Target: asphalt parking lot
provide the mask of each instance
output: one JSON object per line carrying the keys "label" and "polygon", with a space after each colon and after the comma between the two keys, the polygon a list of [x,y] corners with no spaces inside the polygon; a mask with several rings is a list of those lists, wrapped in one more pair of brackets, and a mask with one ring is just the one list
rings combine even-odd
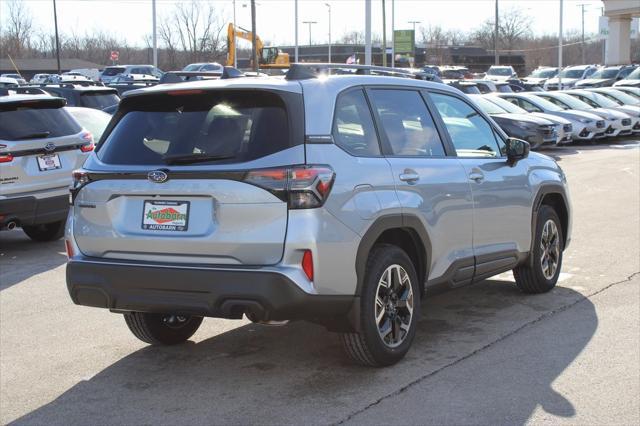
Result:
{"label": "asphalt parking lot", "polygon": [[148,347],[130,334],[121,315],[73,305],[66,291],[64,242],[35,244],[18,231],[0,233],[0,421],[4,424],[299,424],[520,424],[525,423],[640,424],[640,141],[622,140],[593,146],[573,146],[545,151],[558,159],[568,176],[574,209],[573,241],[567,252],[558,288],[547,294],[527,297],[517,290],[509,273],[480,283],[427,298],[416,340],[406,359],[392,368],[374,369],[352,366],[341,352],[338,337],[313,324],[293,323],[283,327],[260,326],[245,322],[206,319],[190,343],[168,348]]}

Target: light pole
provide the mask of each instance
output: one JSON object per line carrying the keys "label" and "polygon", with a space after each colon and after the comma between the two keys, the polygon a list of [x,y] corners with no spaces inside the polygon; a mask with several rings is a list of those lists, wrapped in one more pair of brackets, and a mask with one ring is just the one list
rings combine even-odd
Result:
{"label": "light pole", "polygon": [[563,56],[562,52],[563,46],[563,0],[560,0],[559,21],[559,39],[558,44],[559,42],[558,57],[558,67],[559,71],[558,76],[558,90],[562,90],[562,81],[561,77],[562,63]]}
{"label": "light pole", "polygon": [[328,62],[330,63],[332,62],[331,51],[331,6],[329,3],[325,3],[325,5],[328,9]]}
{"label": "light pole", "polygon": [[584,28],[584,20],[585,8],[586,4],[580,4],[576,6],[582,7],[581,8],[582,25],[581,38],[581,44],[582,62],[580,63],[584,64],[586,63],[585,56],[585,49]]}
{"label": "light pole", "polygon": [[392,23],[391,21],[392,37],[392,45],[391,66],[395,68],[395,0],[391,0],[391,11],[392,19],[391,17]]}
{"label": "light pole", "polygon": [[371,65],[372,61],[371,33],[371,0],[365,0],[365,65]]}
{"label": "light pole", "polygon": [[57,15],[56,0],[53,0],[54,20],[55,32],[56,50],[57,68],[58,74],[61,74],[60,56],[59,37],[58,32]]}
{"label": "light pole", "polygon": [[413,25],[414,37],[415,40],[415,36],[416,24],[422,23],[421,22],[421,21],[409,21],[407,22]]}
{"label": "light pole", "polygon": [[297,64],[299,61],[299,50],[298,29],[298,0],[295,0],[295,45],[294,56],[294,60]]}
{"label": "light pole", "polygon": [[258,56],[256,41],[256,15],[255,0],[251,0],[251,12],[252,34],[252,54],[253,70],[257,72],[259,67]]}
{"label": "light pole", "polygon": [[303,24],[308,24],[309,26],[309,46],[311,46],[311,27],[312,25],[317,23],[317,21],[303,21]]}
{"label": "light pole", "polygon": [[499,65],[498,39],[499,25],[498,0],[495,0],[495,18],[494,39],[494,61],[495,65]]}
{"label": "light pole", "polygon": [[153,33],[152,37],[153,49],[153,64],[156,69],[158,65],[157,38],[157,32],[156,27],[157,29],[156,20],[156,0],[152,0],[152,17]]}

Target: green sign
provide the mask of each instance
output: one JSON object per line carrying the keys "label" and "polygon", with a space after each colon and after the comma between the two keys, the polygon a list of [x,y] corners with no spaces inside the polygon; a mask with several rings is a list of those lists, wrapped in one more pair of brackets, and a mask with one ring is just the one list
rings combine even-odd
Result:
{"label": "green sign", "polygon": [[413,54],[414,50],[415,42],[415,34],[413,30],[394,30],[394,49],[396,54],[408,53]]}

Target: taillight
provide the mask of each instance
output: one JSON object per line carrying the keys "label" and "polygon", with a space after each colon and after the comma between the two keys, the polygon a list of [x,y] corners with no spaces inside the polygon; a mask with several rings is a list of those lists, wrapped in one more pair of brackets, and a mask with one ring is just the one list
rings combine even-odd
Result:
{"label": "taillight", "polygon": [[93,151],[94,147],[94,140],[93,135],[89,132],[86,131],[81,134],[82,139],[86,142],[86,143],[79,148],[83,152],[89,152]]}
{"label": "taillight", "polygon": [[304,209],[321,207],[330,193],[335,177],[334,172],[329,166],[297,166],[289,168],[281,168],[254,170],[247,173],[244,181],[266,189],[284,201],[287,201],[289,209]]}
{"label": "taillight", "polygon": [[72,183],[69,189],[70,191],[70,204],[73,205],[76,197],[81,188],[85,185],[91,181],[88,174],[85,170],[79,169],[72,172]]}
{"label": "taillight", "polygon": [[303,256],[301,264],[303,270],[309,281],[313,281],[314,276],[313,259],[311,250],[305,250]]}
{"label": "taillight", "polygon": [[[5,154],[1,154],[0,152],[0,163],[7,163],[12,161],[14,157],[13,156],[13,155],[9,153]],[[7,145],[1,144],[0,145],[0,149],[3,149],[7,147]]]}
{"label": "taillight", "polygon": [[68,259],[70,259],[74,256],[73,247],[70,241],[69,241],[65,239],[65,246]]}

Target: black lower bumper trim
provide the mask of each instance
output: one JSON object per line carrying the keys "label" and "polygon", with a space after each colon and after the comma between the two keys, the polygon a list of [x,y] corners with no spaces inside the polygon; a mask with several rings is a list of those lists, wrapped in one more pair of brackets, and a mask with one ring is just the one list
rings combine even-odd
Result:
{"label": "black lower bumper trim", "polygon": [[75,304],[104,308],[114,311],[131,311],[181,314],[225,318],[241,318],[244,312],[260,320],[290,320],[301,319],[323,323],[346,318],[356,298],[352,296],[311,295],[304,292],[287,277],[276,272],[267,271],[198,269],[189,267],[160,267],[149,264],[124,264],[107,261],[72,260],[67,265],[66,273],[68,290]]}
{"label": "black lower bumper trim", "polygon": [[20,226],[27,225],[36,225],[57,222],[66,219],[69,208],[69,196],[60,196],[44,198],[36,198],[32,196],[24,197],[11,198],[0,200],[0,225],[4,226],[11,221],[17,222]]}

